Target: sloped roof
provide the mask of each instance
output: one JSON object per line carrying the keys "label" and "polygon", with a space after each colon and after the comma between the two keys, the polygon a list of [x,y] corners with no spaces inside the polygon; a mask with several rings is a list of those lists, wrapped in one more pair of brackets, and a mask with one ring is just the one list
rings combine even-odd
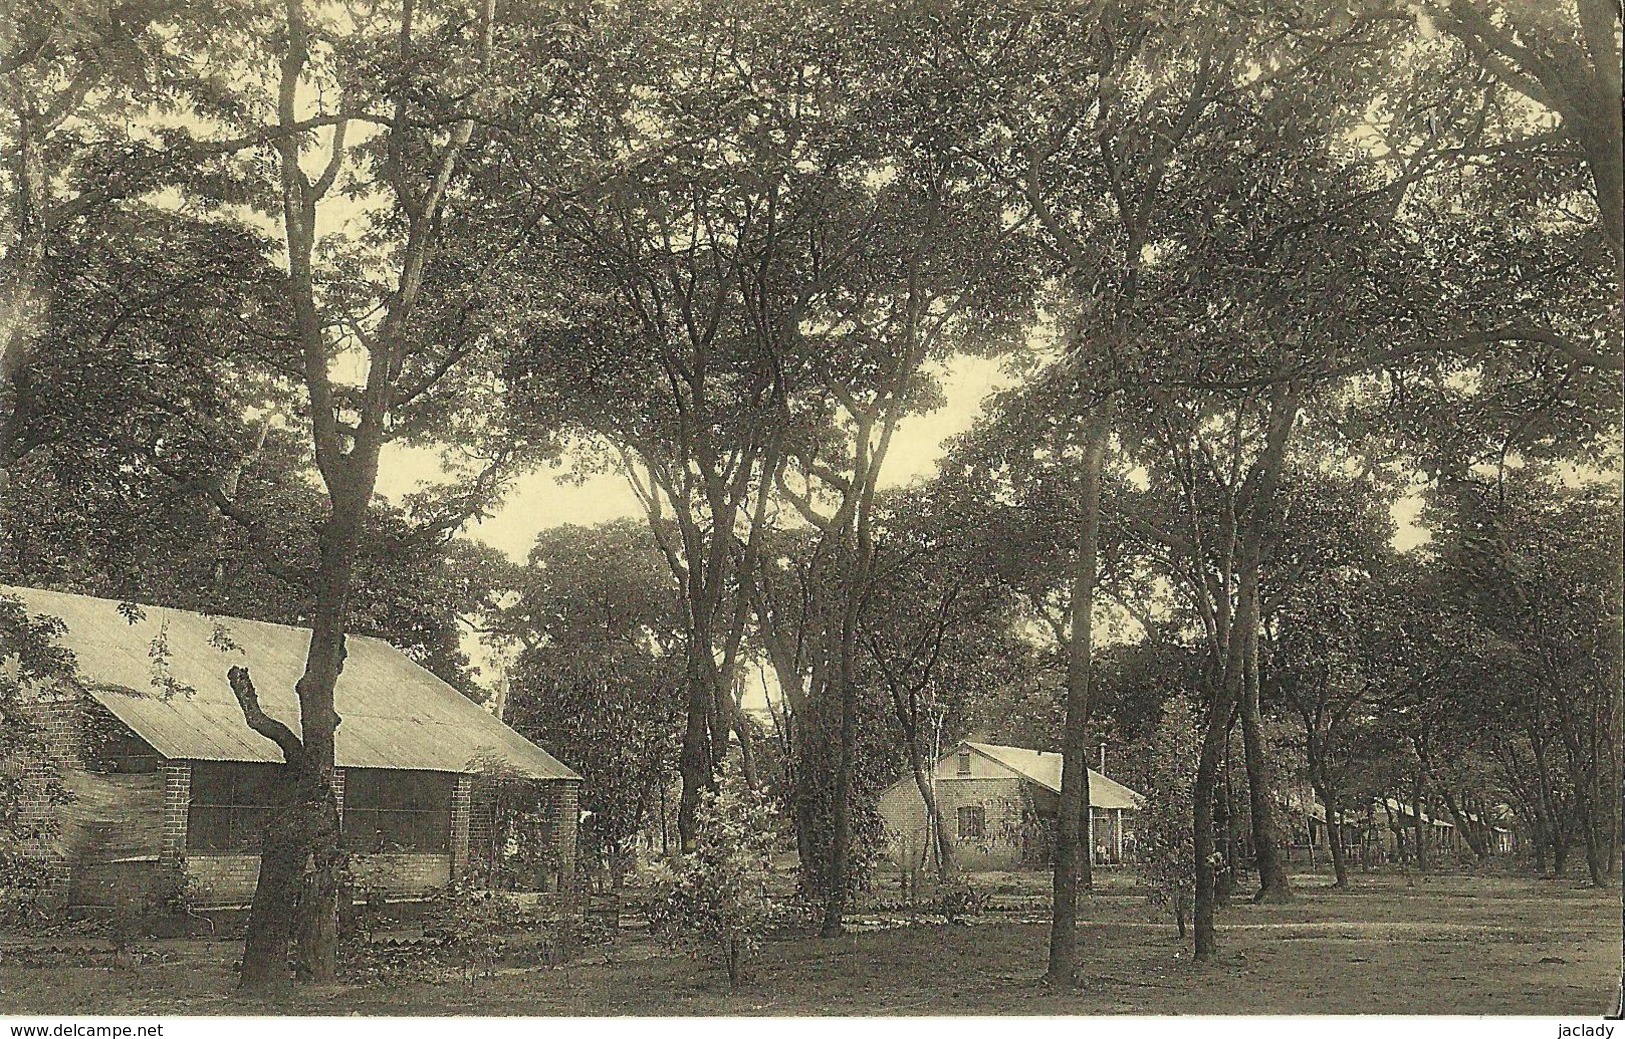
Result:
{"label": "sloped roof", "polygon": [[[1060,792],[1063,757],[1060,753],[1036,751],[1024,748],[966,742],[965,747],[1056,793]],[[1091,808],[1139,810],[1144,802],[1142,795],[1090,768],[1089,773],[1089,792]]]}
{"label": "sloped roof", "polygon": [[[248,666],[265,712],[298,731],[300,711],[294,687],[303,673],[310,636],[309,629],[242,619],[214,617],[170,608],[142,606],[144,617],[132,625],[119,611],[117,601],[34,589],[0,586],[0,593],[20,598],[30,612],[60,618],[68,628],[59,642],[75,654],[80,681],[88,693],[167,758],[223,761],[280,762],[280,749],[247,726],[225,676],[230,666]],[[469,772],[493,763],[535,779],[580,779],[574,772],[383,640],[353,635],[346,639],[347,657],[335,693],[337,711],[342,720],[336,735],[336,762],[338,766]],[[152,649],[155,638],[164,640],[168,681],[159,681]],[[220,631],[238,648],[217,648]]]}

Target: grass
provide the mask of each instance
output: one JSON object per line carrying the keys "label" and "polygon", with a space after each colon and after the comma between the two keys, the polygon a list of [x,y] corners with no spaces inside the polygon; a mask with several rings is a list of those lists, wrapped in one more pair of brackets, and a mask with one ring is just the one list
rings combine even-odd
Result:
{"label": "grass", "polygon": [[[1238,904],[1220,911],[1221,954],[1214,963],[1193,965],[1168,924],[1153,919],[1123,877],[1107,877],[1083,906],[1082,951],[1078,986],[1062,991],[1041,983],[1046,931],[1029,896],[1042,890],[1045,877],[1006,875],[984,880],[1011,911],[992,912],[969,924],[892,926],[889,929],[867,929],[836,940],[794,939],[770,942],[754,964],[752,982],[735,994],[706,966],[624,933],[614,944],[590,948],[579,961],[559,968],[504,969],[468,988],[459,977],[295,992],[274,1002],[243,999],[232,992],[232,964],[240,945],[231,941],[179,940],[153,943],[162,960],[132,969],[0,966],[0,1014],[685,1015],[686,1014],[1320,1014],[1321,1013],[1598,1015],[1606,1007],[1618,979],[1622,932],[1618,893],[1579,888],[1573,882],[1508,877],[1356,875],[1351,891],[1333,891],[1320,876],[1297,877],[1298,898],[1292,904]],[[898,921],[883,914],[856,914],[859,928],[887,928]]]}

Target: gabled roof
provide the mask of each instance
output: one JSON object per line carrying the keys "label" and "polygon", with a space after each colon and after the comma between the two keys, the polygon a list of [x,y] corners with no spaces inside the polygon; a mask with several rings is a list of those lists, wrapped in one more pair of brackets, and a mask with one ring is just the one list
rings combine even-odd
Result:
{"label": "gabled roof", "polygon": [[[74,653],[81,686],[164,757],[185,760],[281,762],[280,749],[248,727],[225,676],[233,664],[249,667],[265,713],[299,731],[299,707],[294,687],[303,673],[310,636],[308,629],[151,606],[140,607],[144,617],[130,624],[114,600],[0,585],[0,594],[20,598],[30,613],[59,617],[68,629],[59,642]],[[470,772],[495,765],[535,779],[580,779],[575,773],[386,642],[353,634],[346,639],[347,657],[334,695],[341,723],[335,737],[338,766]],[[164,643],[161,666],[153,651],[156,641]]]}
{"label": "gabled roof", "polygon": [[[1060,793],[1063,757],[1060,753],[1039,751],[1023,748],[967,742],[963,745],[984,757],[1055,793]],[[1142,795],[1090,768],[1089,773],[1089,794],[1091,807],[1109,809],[1140,809],[1144,802]]]}

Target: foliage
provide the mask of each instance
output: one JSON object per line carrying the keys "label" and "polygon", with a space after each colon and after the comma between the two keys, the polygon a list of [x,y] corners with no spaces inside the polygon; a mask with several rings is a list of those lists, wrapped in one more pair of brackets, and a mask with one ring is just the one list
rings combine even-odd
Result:
{"label": "foliage", "polygon": [[660,895],[650,910],[651,927],[670,944],[698,952],[722,964],[731,990],[742,982],[747,961],[758,950],[775,913],[776,901],[769,890],[771,859],[777,839],[774,808],[734,780],[700,798],[695,849],[656,870],[650,880]]}
{"label": "foliage", "polygon": [[642,524],[622,522],[591,528],[564,526],[541,534],[525,567],[515,573],[505,602],[486,619],[487,630],[523,646],[509,671],[505,721],[545,746],[583,776],[579,805],[587,814],[581,829],[582,864],[618,886],[637,862],[637,841],[647,827],[664,831],[663,798],[676,761],[684,696],[684,635],[678,589],[652,537]]}
{"label": "foliage", "polygon": [[0,595],[0,718],[0,923],[34,919],[49,909],[55,880],[61,875],[55,844],[60,824],[50,807],[68,799],[52,751],[23,699],[32,687],[45,687],[73,676],[73,655],[55,643],[64,628],[54,617],[30,616],[18,600]]}

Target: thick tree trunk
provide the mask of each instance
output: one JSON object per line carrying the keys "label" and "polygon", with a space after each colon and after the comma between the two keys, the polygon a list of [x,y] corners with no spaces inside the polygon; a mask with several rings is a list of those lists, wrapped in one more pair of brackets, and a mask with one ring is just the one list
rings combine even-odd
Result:
{"label": "thick tree trunk", "polygon": [[843,933],[843,921],[849,883],[848,878],[852,831],[852,781],[855,762],[857,694],[856,683],[850,679],[850,670],[844,667],[846,674],[842,676],[838,760],[831,806],[830,864],[824,916],[820,931],[821,936],[826,938],[837,937]]}
{"label": "thick tree trunk", "polygon": [[1259,636],[1258,606],[1256,596],[1245,616],[1238,616],[1237,622],[1246,625],[1241,635],[1247,647],[1244,679],[1240,714],[1249,791],[1250,818],[1255,862],[1259,877],[1259,888],[1253,899],[1254,903],[1290,901],[1292,894],[1285,866],[1281,857],[1279,833],[1262,729],[1257,657]]}
{"label": "thick tree trunk", "polygon": [[695,658],[696,649],[691,646],[686,671],[688,692],[685,729],[679,757],[679,772],[681,787],[677,823],[681,851],[686,854],[693,851],[697,830],[697,809],[702,792],[715,788],[715,773],[712,760],[709,719],[712,706],[713,694]]}
{"label": "thick tree trunk", "polygon": [[312,797],[302,809],[308,849],[305,881],[300,897],[296,935],[299,969],[312,981],[319,984],[332,983],[336,978],[342,876],[344,859],[340,838],[337,804],[332,788],[332,774],[330,770],[312,778]]}
{"label": "thick tree trunk", "polygon": [[1072,985],[1076,960],[1076,905],[1081,876],[1089,863],[1090,848],[1086,844],[1090,811],[1088,785],[1088,725],[1092,676],[1092,620],[1098,564],[1101,478],[1109,426],[1109,414],[1104,406],[1086,420],[1083,457],[1082,520],[1072,578],[1066,703],[1064,720],[1062,780],[1059,800],[1052,886],[1052,910],[1047,977],[1052,984]]}
{"label": "thick tree trunk", "polygon": [[[302,837],[303,827],[298,806],[290,804],[278,811],[268,824],[262,840],[258,878],[248,920],[239,983],[244,990],[259,992],[279,988],[291,978],[289,955],[297,918],[307,847]],[[297,788],[299,781],[291,779],[287,781],[289,788]]]}

